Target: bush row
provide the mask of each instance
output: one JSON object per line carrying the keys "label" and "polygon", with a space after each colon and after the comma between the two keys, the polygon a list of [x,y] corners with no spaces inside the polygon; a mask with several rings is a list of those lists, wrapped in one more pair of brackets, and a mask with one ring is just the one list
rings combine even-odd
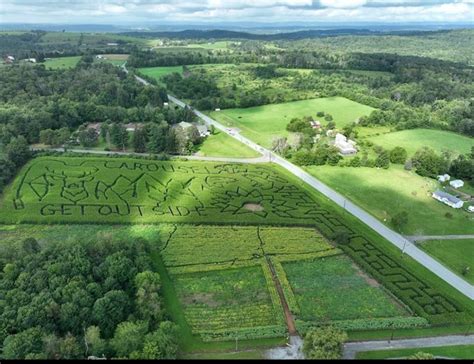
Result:
{"label": "bush row", "polygon": [[362,319],[348,320],[332,321],[329,323],[307,322],[307,321],[296,320],[296,324],[299,334],[305,334],[310,329],[314,327],[330,325],[347,331],[366,330],[389,329],[393,329],[416,328],[429,326],[428,321],[422,317],[393,317],[391,318],[382,318]]}
{"label": "bush row", "polygon": [[244,328],[232,330],[213,331],[205,332],[200,332],[199,334],[202,340],[206,342],[213,341],[226,341],[238,339],[241,340],[255,339],[266,338],[283,337],[287,336],[287,331],[285,325],[273,325],[271,326],[264,326],[249,328]]}

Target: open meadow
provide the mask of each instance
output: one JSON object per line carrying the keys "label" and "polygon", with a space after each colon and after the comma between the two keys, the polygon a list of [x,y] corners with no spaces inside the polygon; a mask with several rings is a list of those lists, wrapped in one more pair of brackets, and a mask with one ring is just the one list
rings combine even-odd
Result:
{"label": "open meadow", "polygon": [[[391,217],[405,210],[408,214],[408,224],[402,228],[402,233],[406,235],[433,235],[456,234],[474,234],[473,215],[460,209],[456,210],[433,199],[430,194],[439,187],[438,181],[422,177],[413,172],[404,170],[402,166],[393,165],[388,169],[380,169],[364,167],[357,168],[343,167],[323,166],[313,166],[305,168],[310,173],[391,227]],[[450,213],[452,217],[447,217],[446,213]]]}
{"label": "open meadow", "polygon": [[207,136],[203,143],[199,145],[196,155],[203,156],[227,157],[246,158],[255,158],[260,156],[260,154],[254,150],[236,140],[225,133],[216,130],[214,134]]}
{"label": "open meadow", "polygon": [[[332,115],[337,127],[340,128],[355,121],[361,116],[370,114],[373,108],[358,103],[342,97],[330,97],[297,101],[246,108],[230,109],[210,112],[210,116],[227,126],[240,129],[242,134],[265,147],[270,147],[273,138],[277,137],[288,136],[289,132],[285,129],[291,119],[307,116],[311,116],[315,119],[318,119],[316,113],[322,111]],[[323,125],[327,123],[321,117]]]}
{"label": "open meadow", "polygon": [[81,58],[81,56],[73,56],[69,57],[66,57],[52,58],[45,60],[44,64],[46,68],[54,69],[58,69],[71,68],[75,67]]}
{"label": "open meadow", "polygon": [[412,129],[395,132],[385,133],[377,136],[373,136],[366,138],[376,144],[390,150],[397,146],[405,148],[408,152],[408,156],[412,156],[417,150],[425,146],[433,149],[438,153],[445,151],[450,151],[455,156],[459,154],[466,154],[470,152],[472,146],[474,146],[474,139],[469,137],[452,132],[432,129]]}
{"label": "open meadow", "polygon": [[168,74],[175,73],[173,72],[182,73],[183,71],[183,67],[181,66],[169,66],[167,67],[147,67],[139,68],[139,72],[146,76],[148,76],[154,78],[158,81],[160,81],[162,77]]}

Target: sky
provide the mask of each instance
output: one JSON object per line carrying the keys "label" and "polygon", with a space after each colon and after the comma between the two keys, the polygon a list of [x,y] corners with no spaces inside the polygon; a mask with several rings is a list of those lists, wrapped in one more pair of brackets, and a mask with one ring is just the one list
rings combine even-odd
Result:
{"label": "sky", "polygon": [[389,23],[404,22],[447,22],[474,23],[474,0],[0,0],[0,23],[67,23],[116,24],[149,22],[184,23],[243,22],[268,23],[297,23],[362,22],[385,22]]}

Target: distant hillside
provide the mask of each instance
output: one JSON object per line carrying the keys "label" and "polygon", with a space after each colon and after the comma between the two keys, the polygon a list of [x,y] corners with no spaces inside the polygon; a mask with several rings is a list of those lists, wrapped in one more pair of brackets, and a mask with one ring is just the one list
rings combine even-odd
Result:
{"label": "distant hillside", "polygon": [[135,32],[125,32],[120,34],[138,37],[149,38],[191,39],[236,39],[259,40],[269,41],[280,40],[295,40],[311,38],[331,37],[349,35],[417,35],[432,34],[449,32],[452,30],[424,31],[393,31],[389,32],[377,31],[366,29],[321,29],[307,30],[283,33],[267,34],[260,34],[245,32],[218,29],[212,30],[195,30],[191,29],[181,31]]}

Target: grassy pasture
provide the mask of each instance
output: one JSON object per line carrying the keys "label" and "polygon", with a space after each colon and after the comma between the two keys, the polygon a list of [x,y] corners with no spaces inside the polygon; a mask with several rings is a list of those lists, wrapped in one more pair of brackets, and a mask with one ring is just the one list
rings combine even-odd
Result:
{"label": "grassy pasture", "polygon": [[292,118],[307,116],[312,116],[317,119],[323,119],[315,116],[318,111],[323,111],[332,115],[337,127],[341,127],[357,120],[360,116],[369,114],[374,109],[342,97],[330,97],[324,98],[304,100],[246,108],[234,109],[228,109],[217,112],[216,111],[210,112],[210,116],[223,123],[224,125],[241,129],[241,134],[266,147],[270,147],[273,138],[280,136],[288,136],[286,126]]}
{"label": "grassy pasture", "polygon": [[405,358],[419,352],[430,353],[436,356],[446,357],[459,359],[472,360],[474,357],[474,345],[454,345],[452,346],[432,347],[401,349],[382,350],[374,351],[360,352],[356,355],[356,359],[380,359],[401,358]]}
{"label": "grassy pasture", "polygon": [[35,159],[26,165],[6,192],[1,205],[0,222],[15,223],[23,222],[48,223],[84,223],[88,222],[115,223],[157,223],[170,222],[193,223],[239,223],[311,225],[314,217],[321,213],[319,205],[307,191],[294,185],[284,174],[266,165],[248,165],[204,162],[152,161],[123,158],[111,160],[104,158],[54,158],[45,157]]}
{"label": "grassy pasture", "polygon": [[474,139],[470,137],[447,131],[427,129],[413,129],[409,130],[405,130],[368,137],[368,140],[387,149],[392,149],[397,146],[401,146],[407,150],[409,156],[413,155],[419,148],[426,146],[431,148],[440,153],[445,150],[449,150],[455,155],[468,153],[474,144]]}
{"label": "grassy pasture", "polygon": [[72,56],[70,57],[66,57],[52,58],[45,61],[44,64],[46,68],[54,69],[73,68],[75,67],[81,58],[81,56]]}
{"label": "grassy pasture", "polygon": [[283,267],[300,309],[300,313],[296,318],[300,320],[320,323],[337,320],[347,320],[384,317],[403,316],[407,315],[407,311],[394,302],[379,288],[377,283],[362,274],[351,262],[346,256],[335,256],[320,259],[283,263]]}
{"label": "grassy pasture", "polygon": [[[409,215],[407,225],[402,229],[402,233],[409,235],[464,234],[474,233],[473,216],[465,211],[455,210],[431,198],[431,192],[438,188],[438,182],[432,179],[422,177],[413,172],[406,171],[400,166],[392,165],[389,169],[361,168],[321,166],[306,167],[309,172],[388,225],[392,217],[401,211],[407,211]],[[453,218],[448,218],[444,215],[448,212],[452,214]]]}
{"label": "grassy pasture", "polygon": [[463,239],[461,240],[440,240],[424,241],[419,243],[419,247],[440,261],[456,273],[460,275],[465,267],[470,267],[469,273],[462,277],[474,285],[474,239]]}
{"label": "grassy pasture", "polygon": [[214,132],[216,133],[207,137],[202,144],[198,146],[197,155],[204,156],[228,157],[247,158],[255,158],[260,156],[260,154],[252,149],[241,143],[236,140],[225,133],[218,131]]}

